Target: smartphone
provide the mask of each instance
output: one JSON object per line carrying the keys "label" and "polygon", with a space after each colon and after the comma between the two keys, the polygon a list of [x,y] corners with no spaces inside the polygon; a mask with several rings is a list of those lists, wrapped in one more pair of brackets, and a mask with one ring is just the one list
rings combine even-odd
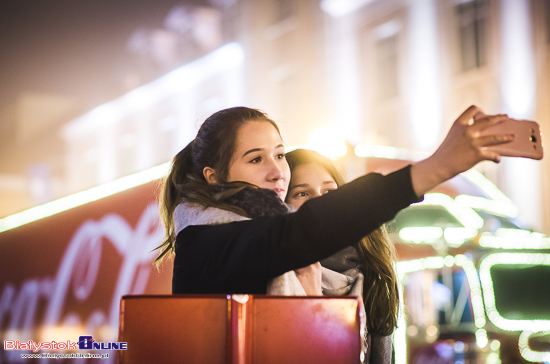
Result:
{"label": "smartphone", "polygon": [[538,123],[534,121],[524,120],[518,120],[509,118],[501,123],[487,128],[481,132],[481,135],[508,134],[514,134],[515,138],[512,142],[487,147],[492,150],[503,156],[521,157],[539,160],[543,158],[543,148],[542,137]]}

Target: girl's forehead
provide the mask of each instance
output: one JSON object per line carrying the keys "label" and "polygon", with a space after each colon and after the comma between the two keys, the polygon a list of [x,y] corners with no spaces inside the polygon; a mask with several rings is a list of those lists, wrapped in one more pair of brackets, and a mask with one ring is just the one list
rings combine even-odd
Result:
{"label": "girl's forehead", "polygon": [[330,175],[326,169],[320,165],[316,163],[308,163],[299,166],[295,168],[291,171],[292,175],[292,179],[291,183],[293,184],[308,183],[309,181],[314,182],[320,181],[323,182],[330,181],[334,182],[334,178]]}
{"label": "girl's forehead", "polygon": [[282,139],[277,130],[272,124],[266,121],[261,121],[251,120],[253,121],[248,121],[241,125],[236,135],[236,145],[237,149],[242,148],[264,148],[269,146],[273,147],[282,144]]}

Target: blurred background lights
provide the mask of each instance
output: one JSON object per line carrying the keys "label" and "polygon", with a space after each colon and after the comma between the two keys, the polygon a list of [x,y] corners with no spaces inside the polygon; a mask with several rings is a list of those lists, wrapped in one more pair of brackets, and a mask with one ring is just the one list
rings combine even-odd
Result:
{"label": "blurred background lights", "polygon": [[536,83],[536,69],[533,54],[531,28],[531,22],[529,13],[530,9],[528,2],[511,0],[500,0],[504,4],[500,7],[502,20],[503,24],[514,24],[513,27],[506,26],[502,27],[503,34],[502,41],[502,70],[503,96],[505,103],[506,111],[518,118],[531,118],[533,114],[535,105]]}
{"label": "blurred background lights", "polygon": [[446,359],[451,361],[454,356],[454,354],[453,345],[447,342],[437,342],[434,346],[434,348],[438,356],[444,360]]}
{"label": "blurred background lights", "polygon": [[411,8],[409,15],[411,26],[410,38],[411,44],[409,49],[411,62],[408,77],[413,87],[409,90],[408,105],[409,113],[413,129],[412,137],[416,146],[422,150],[430,150],[435,147],[440,135],[440,131],[442,115],[442,110],[439,74],[438,33],[434,15],[436,11],[436,0],[420,0],[415,2],[415,6]]}
{"label": "blurred background lights", "polygon": [[336,17],[342,16],[354,11],[360,8],[364,5],[372,1],[373,0],[321,0],[321,9],[331,16]]}
{"label": "blurred background lights", "polygon": [[501,364],[501,362],[499,354],[494,352],[492,352],[488,354],[487,355],[485,363],[486,364]]}
{"label": "blurred background lights", "polygon": [[491,267],[498,265],[519,266],[550,265],[550,254],[534,253],[494,253],[484,257],[480,264],[479,275],[481,281],[485,306],[488,318],[495,326],[503,330],[512,331],[535,330],[541,331],[546,330],[550,330],[550,320],[534,319],[511,319],[503,317],[496,307],[496,301],[493,283],[493,279],[491,275]]}
{"label": "blurred background lights", "polygon": [[310,136],[308,145],[310,149],[314,150],[323,155],[329,158],[337,158],[345,156],[347,152],[347,147],[345,138],[342,132],[336,129],[325,128],[314,131]]}
{"label": "blurred background lights", "polygon": [[437,193],[430,193],[425,195],[424,201],[423,201],[418,205],[440,205],[444,207],[458,220],[466,227],[469,227],[475,229],[479,229],[483,226],[484,222],[482,218],[474,211],[470,208],[459,205],[456,201],[449,196],[445,194]]}
{"label": "blurred background lights", "polygon": [[[497,186],[481,173],[475,169],[471,169],[467,171],[460,174],[473,183],[479,188],[492,200],[505,204],[509,205],[510,212],[514,206],[517,215],[517,207],[515,207],[513,203]],[[513,213],[511,217],[515,216]]]}
{"label": "blurred background lights", "polygon": [[465,348],[465,346],[463,342],[461,341],[456,341],[454,345],[454,351],[458,353],[463,353]]}
{"label": "blurred background lights", "polygon": [[444,310],[445,306],[451,302],[452,297],[452,293],[450,289],[445,285],[437,281],[432,283],[430,291],[432,300],[435,306],[440,310]]}
{"label": "blurred background lights", "polygon": [[354,148],[355,156],[362,157],[370,157],[383,158],[394,159],[400,157],[400,150],[397,148],[386,146],[377,146],[359,145]]}
{"label": "blurred background lights", "polygon": [[456,202],[462,205],[481,210],[486,211],[498,216],[508,217],[512,218],[518,216],[518,208],[509,201],[497,201],[493,200],[483,197],[467,195],[460,195],[455,198]]}
{"label": "blurred background lights", "polygon": [[399,230],[399,238],[405,241],[410,241],[416,243],[425,243],[429,244],[434,242],[439,239],[443,236],[443,232],[441,228],[437,227],[409,227]]}
{"label": "blurred background lights", "polygon": [[464,255],[460,255],[455,258],[455,263],[463,268],[470,288],[470,292],[472,307],[474,315],[474,323],[477,328],[481,328],[485,326],[486,322],[485,315],[485,311],[482,296],[482,292],[478,276],[478,274],[473,262],[465,257]]}
{"label": "blurred background lights", "polygon": [[436,339],[439,332],[439,331],[438,327],[434,325],[431,325],[426,328],[427,341],[432,342],[434,342]]}
{"label": "blurred background lights", "polygon": [[423,159],[429,156],[429,154],[425,152],[421,151],[382,145],[376,145],[358,144],[354,149],[355,156],[364,158],[369,157],[379,158],[394,159],[400,159],[404,160],[417,161]]}
{"label": "blurred background lights", "polygon": [[536,232],[532,232],[527,230],[506,228],[498,228],[493,235],[488,232],[484,232],[479,239],[480,246],[488,248],[507,249],[521,250],[522,249],[550,249],[550,238],[547,236]]}
{"label": "blurred background lights", "polygon": [[487,331],[483,329],[478,329],[475,334],[477,347],[484,348],[487,346],[488,342]]}
{"label": "blurred background lights", "polygon": [[529,339],[532,337],[539,336],[550,335],[550,331],[543,331],[539,332],[528,330],[521,332],[519,337],[518,346],[522,357],[526,360],[530,362],[537,362],[535,363],[544,362],[550,362],[550,351],[543,352],[532,350],[529,344]]}
{"label": "blurred background lights", "polygon": [[411,326],[408,326],[406,331],[408,336],[412,336],[413,337],[417,335],[418,333],[418,327],[414,325],[409,325]]}
{"label": "blurred background lights", "polygon": [[444,238],[448,245],[453,247],[457,247],[463,244],[466,240],[471,239],[477,236],[478,230],[471,228],[464,227],[466,228],[457,228],[449,227],[444,230]]}

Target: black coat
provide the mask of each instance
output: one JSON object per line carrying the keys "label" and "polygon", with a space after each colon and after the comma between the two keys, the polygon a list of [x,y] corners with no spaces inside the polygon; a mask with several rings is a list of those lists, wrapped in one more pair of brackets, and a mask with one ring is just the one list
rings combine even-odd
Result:
{"label": "black coat", "polygon": [[[297,212],[220,224],[216,221],[206,222],[210,225],[194,223],[192,218],[185,222],[186,226],[177,234],[172,289],[174,293],[233,293],[266,294],[267,281],[288,271],[303,267],[328,257],[347,246],[355,244],[363,237],[394,217],[397,212],[413,203],[421,200],[414,193],[410,177],[410,166],[385,176],[373,173],[359,178],[323,196],[307,201]],[[189,214],[200,217],[208,212],[200,207],[184,206],[183,210],[189,208]]]}

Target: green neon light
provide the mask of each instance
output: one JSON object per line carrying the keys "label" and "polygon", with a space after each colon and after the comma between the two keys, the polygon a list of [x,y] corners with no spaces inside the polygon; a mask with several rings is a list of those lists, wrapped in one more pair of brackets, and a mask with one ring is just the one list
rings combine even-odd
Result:
{"label": "green neon light", "polygon": [[500,228],[496,230],[494,235],[488,232],[483,233],[479,240],[480,246],[488,248],[507,249],[521,250],[522,249],[550,249],[550,238],[540,233],[519,229]]}
{"label": "green neon light", "polygon": [[550,335],[550,331],[541,331],[537,332],[531,331],[524,331],[520,334],[518,343],[519,349],[521,354],[524,359],[530,362],[534,362],[538,363],[543,362],[550,362],[550,352],[542,352],[531,350],[528,344],[528,341],[530,337],[536,334],[541,335]]}
{"label": "green neon light", "polygon": [[467,240],[477,236],[478,230],[483,226],[484,222],[482,218],[471,208],[458,203],[448,195],[437,193],[430,193],[425,195],[424,201],[416,205],[441,206],[457,219],[464,227],[451,227],[443,229],[439,227],[405,227],[399,231],[399,236],[402,240],[416,243],[431,244],[443,237],[446,243],[452,247],[459,247]]}
{"label": "green neon light", "polygon": [[480,276],[487,315],[489,319],[496,327],[508,331],[522,331],[526,330],[539,331],[550,330],[550,320],[513,320],[504,318],[496,308],[494,290],[492,278],[490,274],[490,268],[495,265],[550,265],[550,254],[532,253],[496,253],[490,255],[483,259],[480,265]]}
{"label": "green neon light", "polygon": [[480,229],[484,223],[483,219],[474,211],[470,208],[459,204],[452,198],[446,194],[438,193],[430,193],[425,195],[424,201],[417,205],[438,205],[442,206],[448,210],[463,226],[474,229]]}
{"label": "green neon light", "polygon": [[462,245],[466,240],[471,239],[477,236],[478,230],[474,228],[467,228],[469,227],[459,228],[449,227],[444,230],[444,237],[447,244],[452,247],[458,247]]}
{"label": "green neon light", "polygon": [[396,264],[398,276],[401,281],[406,274],[426,269],[439,269],[445,266],[445,258],[441,257],[425,257],[427,258],[422,258],[405,261],[400,261]]}
{"label": "green neon light", "polygon": [[462,267],[466,275],[470,290],[470,295],[472,307],[474,315],[474,323],[477,328],[480,329],[484,327],[486,323],[485,312],[482,296],[482,291],[477,271],[473,262],[463,255],[460,255],[455,258],[455,264]]}
{"label": "green neon light", "polygon": [[481,348],[487,347],[488,341],[487,331],[483,329],[477,329],[475,333],[476,341],[476,345]]}
{"label": "green neon light", "polygon": [[399,237],[401,240],[413,242],[417,244],[423,243],[427,244],[431,244],[443,237],[443,230],[438,227],[404,227],[399,232]]}
{"label": "green neon light", "polygon": [[460,174],[463,176],[483,191],[490,199],[503,204],[506,204],[513,208],[517,209],[511,200],[495,185],[488,179],[482,174],[478,171],[474,169],[469,170]]}
{"label": "green neon light", "polygon": [[467,195],[460,195],[455,198],[456,202],[462,205],[467,206],[471,208],[485,211],[490,213],[494,215],[511,218],[517,217],[518,213],[518,209],[512,202],[504,201],[497,201],[489,199],[483,197]]}
{"label": "green neon light", "polygon": [[58,199],[0,219],[0,233],[56,214],[85,204],[129,189],[164,177],[168,172],[171,163],[165,163],[158,166],[127,176],[118,179],[108,183]]}

